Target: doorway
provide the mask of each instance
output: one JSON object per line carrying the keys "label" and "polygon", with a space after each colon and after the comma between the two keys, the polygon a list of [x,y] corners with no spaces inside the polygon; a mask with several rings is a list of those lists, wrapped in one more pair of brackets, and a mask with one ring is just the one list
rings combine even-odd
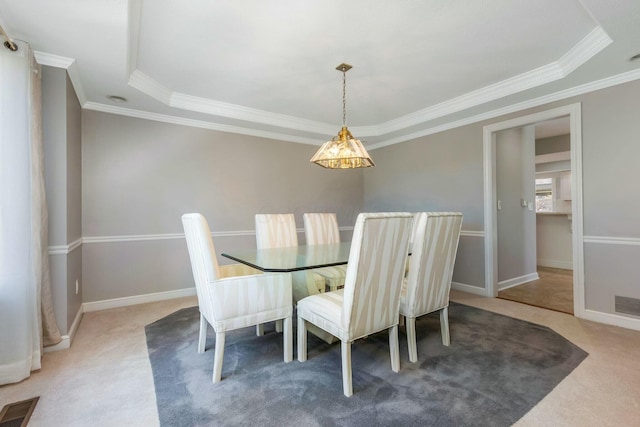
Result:
{"label": "doorway", "polygon": [[565,116],[524,127],[499,131],[496,136],[496,165],[498,208],[497,216],[498,228],[498,298],[505,299],[557,311],[573,314],[573,277],[571,229],[570,142],[569,116]]}
{"label": "doorway", "polygon": [[485,273],[486,295],[492,297],[498,297],[498,245],[496,159],[496,133],[500,131],[527,126],[553,119],[564,117],[569,117],[570,138],[571,190],[571,236],[573,277],[572,281],[573,293],[573,312],[578,317],[584,317],[584,291],[582,205],[581,117],[580,104],[577,103],[485,126],[483,130],[484,184],[485,242]]}

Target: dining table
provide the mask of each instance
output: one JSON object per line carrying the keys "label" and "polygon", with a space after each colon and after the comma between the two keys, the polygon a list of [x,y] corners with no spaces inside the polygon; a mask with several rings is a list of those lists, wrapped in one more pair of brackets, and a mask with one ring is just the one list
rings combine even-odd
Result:
{"label": "dining table", "polygon": [[264,272],[293,272],[347,264],[350,250],[351,242],[343,242],[339,243],[329,244],[256,249],[247,249],[229,252],[224,252],[220,255],[224,257],[249,266]]}
{"label": "dining table", "polygon": [[[348,264],[351,242],[317,245],[306,245],[289,247],[254,249],[246,249],[235,251],[222,252],[222,256],[266,273],[280,273],[292,275],[292,302],[295,306],[298,301],[307,296],[319,293],[314,276],[313,269]],[[310,324],[307,330],[329,344],[337,341],[337,338],[314,325]]]}

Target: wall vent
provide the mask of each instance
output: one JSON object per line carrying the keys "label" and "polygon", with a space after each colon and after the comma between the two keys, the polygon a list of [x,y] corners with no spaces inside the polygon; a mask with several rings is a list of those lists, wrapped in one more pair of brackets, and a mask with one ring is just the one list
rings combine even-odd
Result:
{"label": "wall vent", "polygon": [[25,400],[5,405],[0,412],[0,427],[26,427],[31,416],[40,397],[35,397]]}
{"label": "wall vent", "polygon": [[640,299],[627,297],[617,296],[616,294],[615,299],[615,312],[629,315],[640,316]]}

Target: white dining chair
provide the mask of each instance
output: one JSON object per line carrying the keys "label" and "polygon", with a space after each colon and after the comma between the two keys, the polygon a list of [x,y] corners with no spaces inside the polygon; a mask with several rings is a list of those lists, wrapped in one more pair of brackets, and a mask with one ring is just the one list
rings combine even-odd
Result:
{"label": "white dining chair", "polygon": [[433,312],[440,311],[441,332],[443,345],[449,346],[450,342],[448,315],[449,296],[463,216],[460,212],[418,212],[414,220],[414,232],[412,248],[412,254],[408,261],[409,265],[408,274],[404,282],[400,298],[400,315],[404,317],[408,345],[409,359],[412,363],[417,361],[416,318]]}
{"label": "white dining chair", "polygon": [[191,213],[182,215],[182,220],[195,284],[200,314],[200,326],[198,344],[198,352],[203,353],[205,348],[208,323],[212,326],[216,334],[215,339],[214,361],[212,382],[217,383],[221,378],[226,332],[271,321],[283,321],[283,336],[284,362],[290,362],[293,356],[292,319],[293,317],[291,275],[282,273],[233,276],[226,275],[244,272],[246,268],[234,265],[229,267],[218,265],[210,230],[206,220],[200,213]]}
{"label": "white dining chair", "polygon": [[[294,214],[255,214],[256,242],[257,249],[264,249],[288,247],[298,247],[297,231]],[[293,303],[309,295],[316,294],[325,290],[325,281],[323,277],[309,270],[292,273],[293,289]],[[256,328],[257,335],[263,335],[263,325],[258,325]],[[280,331],[280,326],[277,322],[276,330]]]}
{"label": "white dining chair", "polygon": [[[263,249],[287,247],[298,247],[297,231],[294,214],[255,214],[256,238],[257,249]],[[324,278],[307,270],[306,273],[308,285],[308,292],[304,296],[310,293],[324,292]]]}
{"label": "white dining chair", "polygon": [[[335,213],[304,213],[303,217],[306,245],[318,245],[340,243],[340,237],[337,219]],[[332,266],[312,270],[323,277],[326,285],[330,291],[336,290],[343,287],[346,274],[346,265]]]}
{"label": "white dining chair", "polygon": [[307,360],[307,326],[314,325],[327,331],[341,340],[341,348],[343,391],[345,396],[353,395],[351,359],[351,344],[356,340],[384,330],[388,330],[392,371],[398,372],[400,368],[398,336],[399,300],[405,269],[412,218],[411,213],[360,213],[357,218],[353,234],[344,288],[336,291],[310,296],[299,301],[297,306],[298,328],[298,359],[301,363]]}

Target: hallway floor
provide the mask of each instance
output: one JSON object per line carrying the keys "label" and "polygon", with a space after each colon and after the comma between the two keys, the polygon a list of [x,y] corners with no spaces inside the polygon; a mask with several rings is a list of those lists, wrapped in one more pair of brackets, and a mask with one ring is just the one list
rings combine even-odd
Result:
{"label": "hallway floor", "polygon": [[562,312],[570,314],[574,314],[573,307],[573,271],[564,269],[545,267],[538,266],[539,279],[503,290],[498,292],[498,298],[519,302],[534,306]]}

